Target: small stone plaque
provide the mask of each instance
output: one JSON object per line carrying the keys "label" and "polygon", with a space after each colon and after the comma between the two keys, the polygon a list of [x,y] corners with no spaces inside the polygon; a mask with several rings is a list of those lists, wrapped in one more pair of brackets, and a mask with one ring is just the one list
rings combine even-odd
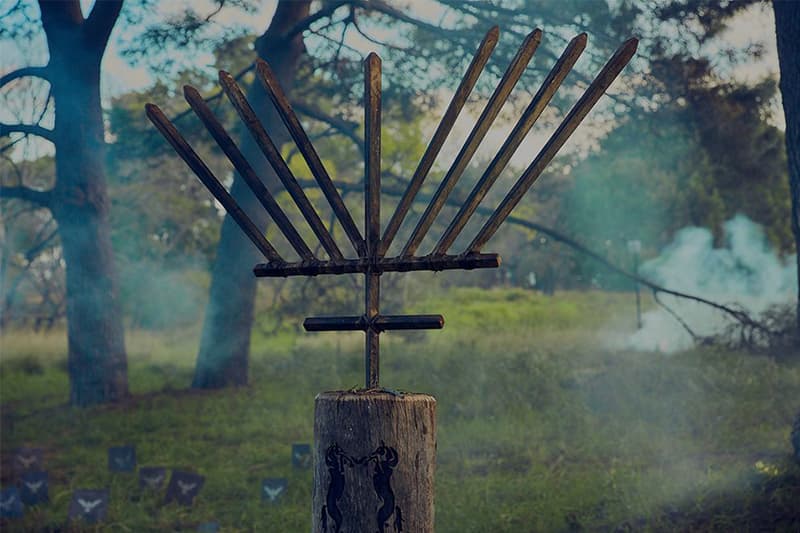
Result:
{"label": "small stone plaque", "polygon": [[287,478],[267,478],[262,481],[262,501],[272,503],[276,503],[281,500],[286,492],[288,484]]}
{"label": "small stone plaque", "polygon": [[41,471],[36,472],[27,472],[22,475],[20,486],[20,497],[23,503],[27,506],[33,506],[41,503],[45,503],[49,501],[49,491],[48,476],[47,472]]}
{"label": "small stone plaque", "polygon": [[105,520],[108,511],[109,493],[107,489],[78,489],[73,492],[72,498],[69,507],[68,515],[71,520],[82,520],[87,523],[96,523]]}
{"label": "small stone plaque", "polygon": [[207,522],[199,524],[197,528],[197,532],[202,533],[216,533],[220,531],[219,523],[215,522]]}
{"label": "small stone plaque", "polygon": [[173,470],[167,489],[165,503],[169,503],[174,500],[182,505],[191,506],[194,499],[204,484],[204,477],[195,473]]}
{"label": "small stone plaque", "polygon": [[31,471],[41,471],[43,468],[43,450],[40,448],[19,448],[15,454],[13,463],[15,471],[20,474]]}
{"label": "small stone plaque", "polygon": [[108,467],[110,471],[119,472],[131,472],[135,469],[136,463],[136,455],[134,446],[126,445],[127,446],[111,447],[108,451]]}
{"label": "small stone plaque", "polygon": [[21,500],[19,490],[15,487],[10,487],[0,490],[0,517],[5,518],[20,518],[23,513],[23,504]]}
{"label": "small stone plaque", "polygon": [[311,451],[311,446],[305,443],[299,444],[292,444],[292,463],[295,468],[304,469],[310,469],[312,460]]}
{"label": "small stone plaque", "polygon": [[167,476],[166,468],[162,467],[141,467],[139,470],[139,482],[140,488],[151,490],[159,490],[163,486]]}

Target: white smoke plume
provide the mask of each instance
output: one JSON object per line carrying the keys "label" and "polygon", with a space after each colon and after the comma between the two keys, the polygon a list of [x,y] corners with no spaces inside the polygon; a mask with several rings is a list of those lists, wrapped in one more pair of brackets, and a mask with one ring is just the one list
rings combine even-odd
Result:
{"label": "white smoke plume", "polygon": [[[703,297],[710,300],[743,308],[754,318],[774,304],[790,303],[797,293],[797,278],[793,261],[781,259],[768,245],[761,227],[742,215],[738,215],[724,224],[725,247],[714,249],[712,233],[707,229],[698,227],[687,227],[677,233],[673,242],[656,258],[641,264],[640,275],[667,288]],[[693,343],[692,337],[677,320],[662,308],[657,308],[642,314],[643,327],[627,339],[628,347],[639,350],[669,353],[690,348]],[[673,310],[700,336],[708,336],[720,333],[731,323],[730,317],[705,305],[661,294],[660,299]]]}

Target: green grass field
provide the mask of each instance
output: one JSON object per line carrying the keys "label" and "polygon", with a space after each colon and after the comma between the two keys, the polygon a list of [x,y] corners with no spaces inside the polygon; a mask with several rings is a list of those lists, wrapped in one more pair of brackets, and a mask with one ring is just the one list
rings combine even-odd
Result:
{"label": "green grass field", "polygon": [[[437,532],[626,531],[800,531],[800,468],[791,464],[789,434],[792,418],[800,411],[800,357],[783,354],[750,354],[705,347],[671,356],[611,349],[613,335],[622,335],[633,323],[630,294],[561,293],[551,298],[525,291],[458,289],[422,301],[408,311],[442,312],[448,324],[443,332],[386,335],[382,351],[382,380],[386,387],[434,394],[438,400],[438,438],[436,514]],[[107,522],[96,530],[128,532],[194,530],[201,522],[218,521],[224,531],[306,532],[311,524],[311,471],[292,470],[289,451],[293,442],[312,442],[313,399],[317,392],[362,385],[361,335],[294,333],[285,329],[275,336],[253,335],[250,387],[207,392],[188,391],[199,335],[197,327],[166,333],[128,332],[130,400],[122,404],[80,410],[65,406],[68,390],[64,331],[43,334],[6,330],[0,338],[0,398],[2,402],[2,486],[12,483],[9,459],[16,446],[42,446],[49,475],[51,504],[30,510],[23,519],[2,523],[4,531],[64,530],[70,494],[74,488],[110,488],[112,498]],[[136,445],[139,464],[192,469],[206,476],[206,484],[192,509],[162,504],[161,497],[140,492],[135,474],[112,474],[107,471],[107,447],[128,443]],[[289,477],[289,491],[282,505],[267,505],[260,501],[261,478]]]}

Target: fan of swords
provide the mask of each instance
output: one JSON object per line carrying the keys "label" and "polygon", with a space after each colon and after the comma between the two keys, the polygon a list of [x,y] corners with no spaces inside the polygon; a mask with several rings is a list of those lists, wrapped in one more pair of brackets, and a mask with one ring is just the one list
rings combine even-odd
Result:
{"label": "fan of swords", "polygon": [[364,236],[359,230],[267,61],[256,61],[256,77],[266,91],[354,249],[356,257],[347,258],[320,217],[233,77],[223,70],[219,74],[219,84],[327,254],[328,259],[317,258],[197,90],[190,86],[183,87],[186,100],[302,260],[288,263],[241,208],[163,112],[155,104],[146,104],[146,113],[155,126],[268,260],[253,267],[256,277],[312,276],[326,274],[360,273],[365,275],[365,308],[362,316],[308,317],[303,324],[307,331],[363,330],[366,334],[365,379],[367,389],[379,388],[379,336],[382,331],[412,329],[442,329],[444,322],[442,315],[382,315],[379,310],[381,273],[388,272],[488,268],[500,266],[500,255],[481,251],[595,104],[634,55],[638,42],[634,37],[623,43],[607,62],[466,248],[453,255],[449,250],[586,47],[587,37],[584,32],[570,41],[510,133],[429,255],[415,254],[541,42],[542,30],[536,29],[527,36],[502,77],[400,253],[394,257],[385,256],[499,39],[499,28],[493,27],[485,36],[460,83],[382,235],[380,226],[381,184],[381,59],[373,52],[364,59],[365,157],[364,199]]}

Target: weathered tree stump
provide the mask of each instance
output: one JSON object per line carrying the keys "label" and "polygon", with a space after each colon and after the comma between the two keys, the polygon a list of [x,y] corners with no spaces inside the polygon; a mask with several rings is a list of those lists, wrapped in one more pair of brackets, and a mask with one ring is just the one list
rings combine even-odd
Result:
{"label": "weathered tree stump", "polygon": [[425,533],[434,532],[434,511],[433,494],[436,444],[435,433],[435,397],[423,394],[393,394],[375,391],[336,391],[320,393],[315,402],[314,451],[313,533],[394,533],[398,532]]}

